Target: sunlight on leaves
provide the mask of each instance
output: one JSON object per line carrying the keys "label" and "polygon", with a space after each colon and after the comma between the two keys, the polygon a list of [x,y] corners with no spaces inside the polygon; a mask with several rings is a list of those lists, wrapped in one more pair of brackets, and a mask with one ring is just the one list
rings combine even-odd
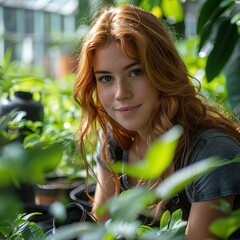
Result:
{"label": "sunlight on leaves", "polygon": [[103,214],[107,208],[112,218],[116,220],[123,221],[128,221],[133,219],[143,210],[155,200],[155,196],[154,195],[151,191],[147,191],[145,188],[141,187],[137,187],[133,190],[129,190],[125,191],[118,197],[113,197],[107,201],[107,203],[103,205],[103,208],[99,208],[98,213],[99,214]]}
{"label": "sunlight on leaves", "polygon": [[109,238],[107,238],[108,235],[105,228],[100,225],[97,225],[93,223],[83,222],[81,223],[72,223],[71,225],[67,225],[63,226],[58,229],[58,233],[51,239],[54,240],[63,240],[76,238],[80,236],[81,236],[81,240],[85,240],[92,239],[90,240],[109,239],[113,239],[112,236]]}
{"label": "sunlight on leaves", "polygon": [[162,17],[163,14],[161,8],[158,6],[154,6],[151,11],[155,16],[159,18]]}
{"label": "sunlight on leaves", "polygon": [[[147,153],[144,160],[134,165],[128,164],[124,164],[124,173],[130,176],[138,178],[147,179],[155,179],[159,177],[167,168],[171,163],[173,159],[178,140],[182,134],[183,131],[180,125],[174,127],[170,130],[164,134],[156,141],[152,144]],[[117,172],[121,174],[123,167],[121,162],[117,162],[113,164],[113,169]]]}
{"label": "sunlight on leaves", "polygon": [[120,236],[124,239],[135,239],[135,237],[137,230],[139,226],[139,222],[137,221],[131,221],[129,222],[120,220],[116,221],[112,221],[110,220],[107,224],[107,228],[109,232],[110,232],[115,236]]}
{"label": "sunlight on leaves", "polygon": [[167,178],[157,187],[155,191],[158,197],[162,199],[168,199],[181,191],[189,184],[194,180],[218,167],[231,162],[223,160],[219,160],[217,157],[212,157],[210,158],[209,158],[188,166],[184,168],[179,170],[172,175]]}
{"label": "sunlight on leaves", "polygon": [[169,210],[168,210],[164,212],[160,220],[160,227],[163,231],[164,230],[168,229],[169,223],[171,219],[171,214]]}
{"label": "sunlight on leaves", "polygon": [[166,0],[162,0],[161,3],[161,5],[162,11],[164,15],[168,20],[169,21],[173,24],[181,22],[184,20],[184,14],[182,6],[179,0],[170,0],[172,1]]}

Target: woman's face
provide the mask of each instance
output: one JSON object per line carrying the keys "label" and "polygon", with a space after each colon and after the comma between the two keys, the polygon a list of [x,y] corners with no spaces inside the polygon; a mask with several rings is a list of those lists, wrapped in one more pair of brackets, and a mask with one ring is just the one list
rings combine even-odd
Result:
{"label": "woman's face", "polygon": [[111,41],[108,45],[103,47],[96,51],[96,54],[94,60],[94,69],[97,85],[97,93],[101,103],[108,115],[126,129],[133,131],[137,131],[141,134],[146,134],[153,108],[159,97],[159,92],[152,85],[145,75],[139,62],[137,62],[127,57],[121,49],[120,45],[115,41]]}

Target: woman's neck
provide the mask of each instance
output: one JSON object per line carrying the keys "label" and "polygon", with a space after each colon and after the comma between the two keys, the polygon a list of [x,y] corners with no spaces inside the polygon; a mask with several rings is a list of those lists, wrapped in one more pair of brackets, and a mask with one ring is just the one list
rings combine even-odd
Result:
{"label": "woman's neck", "polygon": [[148,149],[148,145],[147,142],[138,135],[136,135],[132,140],[132,144],[129,149],[129,157],[128,161],[131,163],[135,163],[140,161],[144,159],[145,156]]}

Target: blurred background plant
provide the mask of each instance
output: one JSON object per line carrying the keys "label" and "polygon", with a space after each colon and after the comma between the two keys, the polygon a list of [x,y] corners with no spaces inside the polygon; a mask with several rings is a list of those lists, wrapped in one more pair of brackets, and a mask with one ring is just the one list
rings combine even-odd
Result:
{"label": "blurred background plant", "polygon": [[[76,147],[74,136],[74,131],[76,128],[80,114],[80,110],[74,103],[72,97],[72,87],[74,76],[69,74],[63,83],[46,77],[45,78],[40,76],[32,69],[28,71],[24,68],[19,67],[16,63],[8,62],[10,63],[3,62],[1,70],[1,84],[0,88],[1,94],[1,108],[4,109],[5,105],[4,100],[10,96],[10,101],[13,94],[18,91],[28,92],[32,93],[36,103],[39,102],[42,106],[44,112],[42,121],[33,121],[24,118],[24,114],[19,111],[6,116],[2,116],[1,120],[5,125],[1,124],[2,128],[1,135],[6,137],[6,141],[19,137],[17,131],[15,136],[11,136],[7,130],[16,128],[19,129],[26,127],[32,131],[25,132],[23,143],[24,148],[28,149],[37,146],[47,147],[57,143],[64,145],[63,159],[68,166],[74,166],[73,169],[77,172],[81,167],[81,161],[79,161],[80,156]],[[39,109],[33,107],[32,111],[38,111]],[[4,128],[4,127],[8,121],[8,128]]]}

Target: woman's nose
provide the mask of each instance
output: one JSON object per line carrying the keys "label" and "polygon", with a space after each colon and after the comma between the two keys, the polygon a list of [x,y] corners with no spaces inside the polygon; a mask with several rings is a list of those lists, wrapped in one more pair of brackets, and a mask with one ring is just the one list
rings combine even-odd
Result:
{"label": "woman's nose", "polygon": [[131,86],[127,83],[123,81],[119,80],[120,81],[117,81],[116,85],[116,89],[115,96],[116,100],[120,101],[122,100],[131,98],[132,94]]}

